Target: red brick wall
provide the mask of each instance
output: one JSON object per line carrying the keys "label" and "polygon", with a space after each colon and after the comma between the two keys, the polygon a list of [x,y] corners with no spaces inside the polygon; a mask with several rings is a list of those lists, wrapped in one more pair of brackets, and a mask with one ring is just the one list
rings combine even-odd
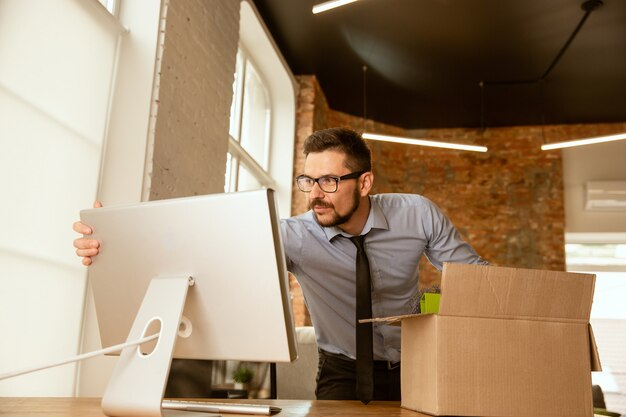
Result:
{"label": "red brick wall", "polygon": [[[560,151],[542,152],[539,147],[543,143],[542,128],[534,126],[490,128],[482,132],[477,129],[431,129],[419,132],[412,132],[368,120],[365,127],[369,131],[488,146],[490,152],[480,153],[371,141],[369,143],[373,153],[375,181],[374,193],[400,192],[421,194],[433,200],[451,219],[465,239],[490,263],[506,266],[558,270],[564,270],[564,216],[562,167]],[[364,119],[328,109],[325,116],[317,115],[312,103],[321,102],[320,113],[328,108],[314,77],[300,76],[300,103],[307,103],[307,112],[298,113],[298,135],[296,147],[299,153],[307,133],[315,129],[338,126],[345,126],[363,132]],[[421,285],[430,285],[439,279],[439,273],[425,261],[419,266],[422,270]],[[294,195],[293,213],[298,214],[306,210],[301,197]],[[302,172],[303,158],[295,160],[295,172]],[[570,135],[572,127],[550,126],[551,130],[566,129]]]}
{"label": "red brick wall", "polygon": [[[431,199],[448,215],[466,241],[470,243],[484,259],[495,265],[538,269],[565,270],[564,236],[565,228],[564,191],[561,151],[542,152],[539,147],[545,143],[615,133],[623,130],[623,124],[604,124],[525,126],[478,129],[431,129],[419,131],[407,131],[401,128],[367,120],[330,109],[314,76],[299,76],[300,90],[294,174],[301,174],[303,167],[302,144],[308,134],[314,130],[340,126],[348,127],[360,132],[366,131],[488,146],[487,154],[372,141],[368,141],[372,150],[375,181],[373,193],[401,192],[421,194]],[[421,286],[429,286],[438,282],[441,274],[425,260],[421,260]],[[307,209],[303,194],[295,189],[291,214],[299,214]],[[301,324],[307,315],[296,318]]]}
{"label": "red brick wall", "polygon": [[[506,266],[558,270],[564,270],[564,219],[562,165],[559,152],[544,152],[539,149],[542,143],[541,129],[533,127],[513,127],[507,128],[488,129],[482,133],[476,130],[450,129],[428,130],[426,137],[438,140],[484,145],[490,149],[487,153],[478,153],[384,143],[371,143],[372,151],[378,156],[375,171],[377,185],[373,192],[404,192],[421,194],[433,200],[451,219],[463,237],[490,263]],[[435,279],[430,271],[426,276]]]}
{"label": "red brick wall", "polygon": [[[315,76],[297,76],[296,79],[299,84],[299,90],[297,100],[296,129],[296,136],[294,150],[294,165],[293,178],[303,173],[304,160],[304,156],[302,152],[304,140],[314,131],[323,129],[329,126],[327,118],[330,111],[324,95]],[[294,184],[292,195],[292,216],[305,212],[307,208],[306,198]]]}

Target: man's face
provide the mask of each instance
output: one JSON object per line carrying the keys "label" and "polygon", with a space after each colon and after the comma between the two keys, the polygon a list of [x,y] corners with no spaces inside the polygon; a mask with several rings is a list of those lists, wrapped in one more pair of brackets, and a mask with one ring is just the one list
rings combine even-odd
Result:
{"label": "man's face", "polygon": [[[336,193],[324,193],[316,182],[312,190],[308,195],[309,208],[313,210],[316,220],[321,226],[328,227],[338,226],[347,222],[358,208],[360,203],[359,179],[340,180]],[[351,173],[344,165],[345,154],[335,151],[326,151],[317,153],[309,153],[305,160],[304,174],[312,178],[317,178],[328,175],[339,177]]]}

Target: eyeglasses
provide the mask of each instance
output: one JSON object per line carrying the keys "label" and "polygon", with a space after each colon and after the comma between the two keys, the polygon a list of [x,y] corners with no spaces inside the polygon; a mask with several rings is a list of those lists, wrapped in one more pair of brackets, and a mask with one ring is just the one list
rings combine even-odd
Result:
{"label": "eyeglasses", "polygon": [[357,171],[340,177],[331,175],[314,178],[304,175],[296,176],[296,182],[300,190],[304,192],[311,192],[315,183],[317,183],[322,191],[326,193],[333,193],[337,191],[340,180],[354,179],[358,178],[367,171]]}

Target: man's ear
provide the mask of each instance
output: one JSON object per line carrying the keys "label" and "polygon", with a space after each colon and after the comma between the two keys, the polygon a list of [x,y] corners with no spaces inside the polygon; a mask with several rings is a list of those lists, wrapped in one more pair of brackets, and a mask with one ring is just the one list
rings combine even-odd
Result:
{"label": "man's ear", "polygon": [[363,197],[368,195],[371,190],[373,186],[374,176],[372,172],[366,172],[361,176],[360,181],[360,195]]}

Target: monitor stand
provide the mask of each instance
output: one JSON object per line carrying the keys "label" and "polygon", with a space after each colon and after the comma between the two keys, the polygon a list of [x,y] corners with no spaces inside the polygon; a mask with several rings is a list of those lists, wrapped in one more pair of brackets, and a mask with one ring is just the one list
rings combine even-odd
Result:
{"label": "monitor stand", "polygon": [[[150,335],[148,329],[160,324],[160,334],[154,349],[146,354],[142,353],[139,346],[133,346],[123,349],[106,389],[102,401],[102,410],[109,417],[134,417],[207,416],[219,416],[219,414],[212,414],[170,410],[162,410],[161,406],[176,341],[188,290],[194,283],[193,278],[184,275],[184,277],[152,278],[129,334],[127,341],[133,341]],[[191,332],[187,328],[187,336]]]}

